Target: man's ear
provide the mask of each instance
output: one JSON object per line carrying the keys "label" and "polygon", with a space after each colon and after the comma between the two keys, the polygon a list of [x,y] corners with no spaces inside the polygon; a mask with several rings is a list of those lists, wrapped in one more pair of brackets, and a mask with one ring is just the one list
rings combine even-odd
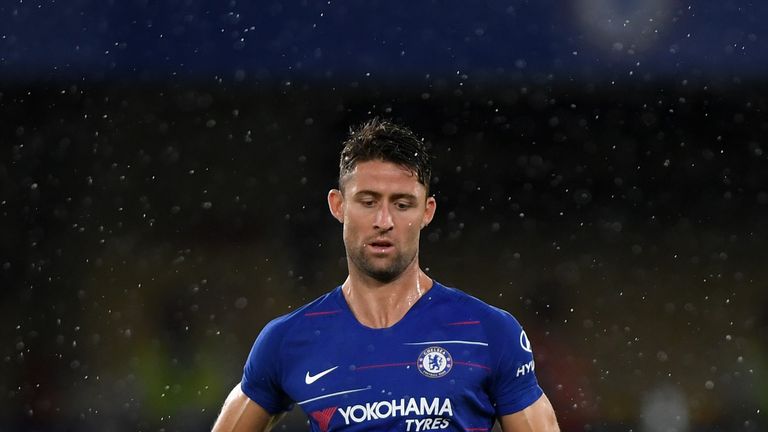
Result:
{"label": "man's ear", "polygon": [[436,202],[435,198],[430,196],[426,201],[426,205],[421,227],[423,228],[427,226],[432,220],[434,216],[436,209]]}
{"label": "man's ear", "polygon": [[342,224],[344,220],[344,199],[343,195],[341,191],[337,189],[331,189],[328,194],[328,203],[330,211],[334,218],[338,220]]}

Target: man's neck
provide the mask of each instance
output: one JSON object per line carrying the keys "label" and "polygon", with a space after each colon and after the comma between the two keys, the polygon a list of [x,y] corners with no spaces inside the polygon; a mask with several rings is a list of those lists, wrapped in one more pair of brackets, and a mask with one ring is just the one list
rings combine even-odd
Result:
{"label": "man's neck", "polygon": [[416,265],[408,269],[395,280],[384,283],[350,269],[350,274],[342,288],[344,296],[353,314],[362,325],[373,328],[385,328],[390,327],[400,321],[410,309],[433,285],[433,281]]}

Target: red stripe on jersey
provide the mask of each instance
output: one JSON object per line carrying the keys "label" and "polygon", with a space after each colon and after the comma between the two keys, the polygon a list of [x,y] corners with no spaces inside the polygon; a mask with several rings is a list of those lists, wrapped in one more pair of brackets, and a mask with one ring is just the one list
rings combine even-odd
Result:
{"label": "red stripe on jersey", "polygon": [[340,310],[334,310],[332,311],[327,311],[313,312],[305,313],[304,316],[310,317],[314,316],[318,316],[334,314],[341,312]]}
{"label": "red stripe on jersey", "polygon": [[370,365],[356,367],[355,370],[360,370],[378,368],[392,367],[403,366],[413,365],[414,367],[416,364],[416,362],[406,362],[402,363],[392,363],[388,364]]}
{"label": "red stripe on jersey", "polygon": [[473,325],[480,324],[480,321],[462,321],[460,322],[455,322],[446,324],[452,326],[463,325]]}
{"label": "red stripe on jersey", "polygon": [[487,366],[469,362],[465,362],[455,361],[452,363],[456,364],[468,366],[473,367],[477,367],[488,370],[489,372],[491,369],[491,368]]}

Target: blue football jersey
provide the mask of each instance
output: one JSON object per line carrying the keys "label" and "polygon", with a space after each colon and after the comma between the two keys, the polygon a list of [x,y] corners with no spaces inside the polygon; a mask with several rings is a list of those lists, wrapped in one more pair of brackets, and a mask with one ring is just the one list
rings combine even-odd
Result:
{"label": "blue football jersey", "polygon": [[375,329],[361,325],[351,312],[340,287],[291,313],[271,321],[256,339],[245,366],[241,386],[246,395],[273,415],[298,405],[306,412],[312,431],[425,431],[434,430],[457,431],[490,431],[497,417],[522,410],[537,400],[543,393],[536,380],[531,345],[520,325],[510,313],[489,305],[463,292],[434,282],[433,287],[419,299],[399,322],[389,328]]}

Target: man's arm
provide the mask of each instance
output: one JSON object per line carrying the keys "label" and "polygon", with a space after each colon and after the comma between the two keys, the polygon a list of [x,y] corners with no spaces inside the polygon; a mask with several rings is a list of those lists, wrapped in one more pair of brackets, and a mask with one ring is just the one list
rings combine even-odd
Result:
{"label": "man's arm", "polygon": [[213,427],[212,432],[263,432],[268,430],[283,416],[272,416],[263,408],[252,400],[241,391],[240,383],[238,383],[229,394],[225,401],[220,414]]}
{"label": "man's arm", "polygon": [[538,400],[526,408],[518,412],[504,416],[499,419],[503,432],[560,432],[553,408],[546,395],[543,394]]}

